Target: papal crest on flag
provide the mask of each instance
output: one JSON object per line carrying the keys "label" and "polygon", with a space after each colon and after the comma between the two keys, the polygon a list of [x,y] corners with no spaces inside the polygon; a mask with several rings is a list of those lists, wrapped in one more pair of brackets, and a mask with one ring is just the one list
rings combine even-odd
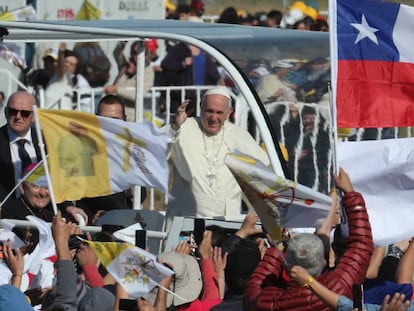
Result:
{"label": "papal crest on flag", "polygon": [[331,54],[332,64],[332,83],[334,104],[336,102],[338,127],[367,128],[401,127],[414,125],[414,47],[411,40],[414,28],[414,8],[403,4],[372,0],[330,0],[329,5]]}
{"label": "papal crest on flag", "polygon": [[58,203],[67,200],[76,200],[86,197],[96,197],[123,191],[135,185],[157,188],[166,193],[169,173],[167,158],[168,135],[149,123],[135,123],[109,118],[101,117],[86,113],[75,111],[38,109],[38,116],[48,150],[48,160],[55,199]]}
{"label": "papal crest on flag", "polygon": [[258,160],[247,155],[235,151],[227,155],[225,159],[225,164],[229,167],[247,198],[258,215],[264,227],[274,240],[280,240],[281,236],[280,227],[315,227],[318,221],[325,218],[329,211],[332,200],[329,196],[325,195],[297,183],[276,175],[273,171]]}
{"label": "papal crest on flag", "polygon": [[158,263],[155,255],[128,243],[86,241],[94,250],[101,262],[115,279],[125,290],[129,295],[135,298],[144,296],[154,288],[160,281],[174,273],[174,272],[162,264]]}

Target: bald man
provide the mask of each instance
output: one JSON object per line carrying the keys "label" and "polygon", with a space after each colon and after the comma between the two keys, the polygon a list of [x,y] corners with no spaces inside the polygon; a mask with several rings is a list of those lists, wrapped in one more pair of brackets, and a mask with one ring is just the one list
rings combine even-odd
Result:
{"label": "bald man", "polygon": [[[19,91],[12,94],[8,99],[5,109],[5,113],[7,124],[0,128],[0,166],[2,169],[2,174],[0,174],[0,200],[3,200],[8,193],[12,190],[17,182],[22,176],[22,166],[25,166],[31,162],[40,161],[41,158],[36,133],[32,126],[34,122],[33,107],[36,103],[34,96],[26,92]],[[22,147],[19,146],[21,143]]]}

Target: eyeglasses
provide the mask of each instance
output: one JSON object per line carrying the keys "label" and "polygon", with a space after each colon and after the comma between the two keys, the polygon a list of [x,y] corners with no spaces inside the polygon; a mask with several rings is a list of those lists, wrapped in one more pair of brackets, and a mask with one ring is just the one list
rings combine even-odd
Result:
{"label": "eyeglasses", "polygon": [[9,107],[6,107],[7,115],[10,116],[17,116],[18,113],[20,113],[20,114],[23,118],[27,118],[31,115],[33,111],[29,110],[21,110]]}

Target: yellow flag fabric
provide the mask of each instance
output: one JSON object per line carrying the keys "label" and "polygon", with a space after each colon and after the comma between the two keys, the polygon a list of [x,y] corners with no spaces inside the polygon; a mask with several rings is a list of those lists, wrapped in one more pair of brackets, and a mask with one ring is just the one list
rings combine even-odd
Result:
{"label": "yellow flag fabric", "polygon": [[24,7],[13,10],[0,15],[0,20],[11,21],[22,21],[33,20],[37,19],[36,11],[33,7],[32,5],[29,5]]}
{"label": "yellow flag fabric", "polygon": [[167,160],[168,135],[149,123],[134,123],[110,118],[100,117],[87,113],[65,110],[52,110],[38,109],[38,116],[48,151],[49,163],[52,184],[56,201],[58,203],[68,200],[78,200],[82,198],[103,196],[126,190],[135,185],[157,188],[167,192],[169,170]]}
{"label": "yellow flag fabric", "polygon": [[56,201],[58,203],[68,200],[76,200],[86,197],[90,197],[106,195],[111,193],[110,185],[107,181],[109,180],[108,159],[106,152],[106,144],[97,119],[94,115],[88,114],[79,114],[73,111],[53,110],[45,112],[39,110],[39,119],[41,124],[48,149],[51,178]]}
{"label": "yellow flag fabric", "polygon": [[15,21],[15,18],[13,12],[7,12],[1,15],[0,16],[0,20],[11,21]]}
{"label": "yellow flag fabric", "polygon": [[41,187],[48,187],[47,179],[46,178],[45,169],[43,164],[43,160],[37,164],[30,172],[29,171],[25,180],[31,183]]}
{"label": "yellow flag fabric", "polygon": [[88,245],[93,248],[101,263],[106,267],[118,256],[127,248],[130,247],[134,247],[131,245],[126,243],[110,242],[103,242],[87,241]]}
{"label": "yellow flag fabric", "polygon": [[76,17],[76,20],[98,20],[102,17],[102,12],[94,5],[88,0],[84,0],[84,1]]}

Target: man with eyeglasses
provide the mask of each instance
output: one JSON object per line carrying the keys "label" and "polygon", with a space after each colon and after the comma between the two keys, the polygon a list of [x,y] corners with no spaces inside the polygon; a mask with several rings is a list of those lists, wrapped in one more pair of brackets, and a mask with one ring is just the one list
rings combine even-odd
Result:
{"label": "man with eyeglasses", "polygon": [[35,130],[31,128],[34,121],[33,108],[36,103],[34,96],[26,92],[19,91],[14,93],[9,97],[5,109],[5,113],[7,124],[0,128],[0,166],[2,169],[2,174],[0,174],[0,200],[3,200],[8,193],[13,189],[17,182],[22,176],[23,169],[31,163],[41,159],[37,136]]}

